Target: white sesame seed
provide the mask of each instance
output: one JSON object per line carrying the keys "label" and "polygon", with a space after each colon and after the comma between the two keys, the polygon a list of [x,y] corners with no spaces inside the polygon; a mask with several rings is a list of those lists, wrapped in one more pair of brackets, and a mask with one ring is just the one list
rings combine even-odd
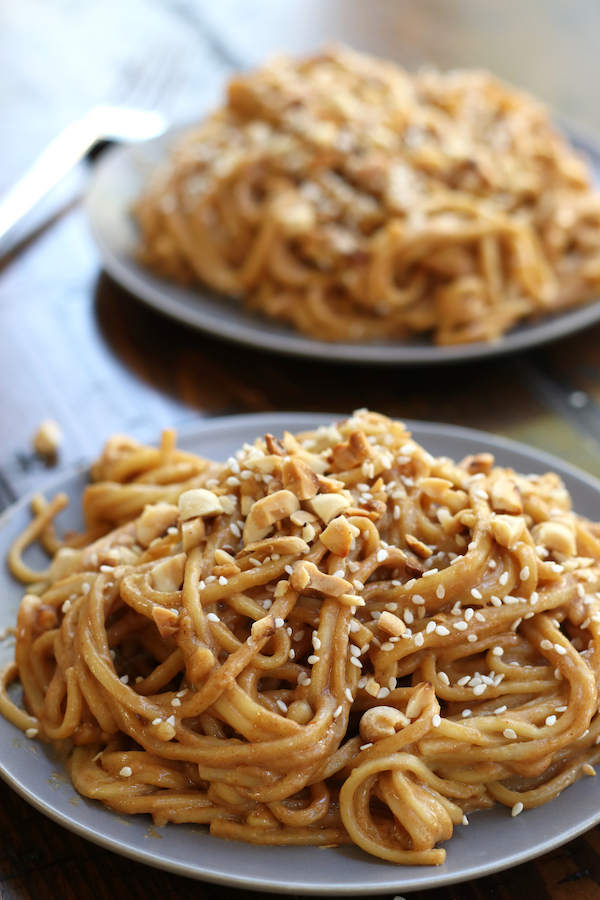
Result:
{"label": "white sesame seed", "polygon": [[567,649],[558,643],[555,643],[554,646],[555,651],[560,655],[566,655],[567,653]]}
{"label": "white sesame seed", "polygon": [[439,727],[441,724],[441,718],[439,714],[435,714],[432,718],[432,723],[433,727]]}
{"label": "white sesame seed", "polygon": [[502,600],[493,594],[490,599],[491,599],[491,602],[494,607],[500,607],[502,604]]}
{"label": "white sesame seed", "polygon": [[72,605],[71,601],[68,599],[66,600],[65,600],[61,607],[61,611],[66,614],[70,609]]}
{"label": "white sesame seed", "polygon": [[383,651],[388,652],[394,649],[394,644],[389,641],[387,641],[382,644],[380,649]]}
{"label": "white sesame seed", "polygon": [[492,649],[492,653],[494,656],[501,657],[504,653],[503,647],[497,646]]}
{"label": "white sesame seed", "polygon": [[429,634],[436,630],[436,623],[433,619],[427,623],[426,629],[425,627],[425,632]]}
{"label": "white sesame seed", "polygon": [[438,568],[433,568],[429,570],[424,572],[423,572],[422,576],[423,578],[427,577],[432,576],[438,573]]}
{"label": "white sesame seed", "polygon": [[472,588],[471,590],[471,594],[474,599],[480,600],[482,599],[482,595],[480,591],[476,588]]}
{"label": "white sesame seed", "polygon": [[345,570],[343,569],[338,569],[340,570],[336,570],[333,574],[333,578],[334,577],[344,578],[345,574]]}
{"label": "white sesame seed", "polygon": [[129,777],[133,774],[132,771],[131,767],[127,766],[125,766],[119,771],[119,775],[123,777]]}
{"label": "white sesame seed", "polygon": [[459,631],[463,631],[467,630],[468,626],[467,622],[461,620],[452,623],[452,627]]}
{"label": "white sesame seed", "polygon": [[354,665],[354,666],[358,668],[362,668],[362,664],[359,659],[358,659],[354,656],[350,658],[350,663]]}
{"label": "white sesame seed", "polygon": [[425,600],[422,596],[418,594],[414,594],[411,599],[414,604],[420,606],[425,604]]}
{"label": "white sesame seed", "polygon": [[126,685],[129,681],[129,675],[127,674],[124,675],[120,677],[120,679],[121,682]]}
{"label": "white sesame seed", "polygon": [[314,649],[318,651],[320,648],[321,650],[322,643],[316,632],[313,632],[312,639],[311,637],[312,644]]}
{"label": "white sesame seed", "polygon": [[510,626],[512,631],[516,631],[519,625],[520,625],[522,621],[522,617],[518,617]]}
{"label": "white sesame seed", "polygon": [[233,533],[235,537],[239,538],[241,537],[241,533],[239,528],[236,523],[232,522],[229,527],[231,532]]}
{"label": "white sesame seed", "polygon": [[424,637],[422,632],[418,632],[415,636],[414,641],[415,646],[419,647],[423,645],[424,641]]}
{"label": "white sesame seed", "polygon": [[220,622],[220,620],[218,616],[214,613],[208,613],[207,616],[207,620],[211,622],[216,623]]}
{"label": "white sesame seed", "polygon": [[550,726],[554,725],[556,723],[557,719],[556,715],[549,715],[545,720],[545,725]]}
{"label": "white sesame seed", "polygon": [[180,707],[181,705],[181,701],[178,697],[174,697],[176,698],[171,699],[170,704],[174,707]]}
{"label": "white sesame seed", "polygon": [[498,707],[494,710],[494,714],[498,715],[501,714],[506,711],[508,707],[505,705]]}
{"label": "white sesame seed", "polygon": [[378,563],[380,563],[384,561],[388,558],[388,552],[385,550],[379,550],[376,555],[376,559]]}
{"label": "white sesame seed", "polygon": [[559,668],[554,669],[554,677],[557,681],[561,681],[563,678],[562,674]]}
{"label": "white sesame seed", "polygon": [[466,815],[463,815],[462,817],[461,824],[464,825],[468,825],[469,823],[468,819]]}
{"label": "white sesame seed", "polygon": [[508,572],[503,572],[499,579],[499,583],[503,586],[507,585],[508,579],[509,577]]}
{"label": "white sesame seed", "polygon": [[288,708],[286,704],[280,699],[279,698],[276,702],[277,707],[282,711],[280,712],[286,713],[288,712]]}
{"label": "white sesame seed", "polygon": [[343,711],[343,707],[344,706],[340,705],[334,710],[333,715],[333,719],[337,719],[342,712]]}
{"label": "white sesame seed", "polygon": [[360,580],[356,579],[354,579],[352,583],[355,589],[355,590],[359,591],[364,590],[364,585]]}
{"label": "white sesame seed", "polygon": [[554,563],[551,567],[552,571],[557,574],[561,574],[564,570],[564,568],[562,565]]}
{"label": "white sesame seed", "polygon": [[436,634],[440,636],[446,636],[450,634],[450,631],[446,627],[442,625],[438,625],[435,629]]}
{"label": "white sesame seed", "polygon": [[477,545],[475,541],[470,541],[467,546],[468,550],[472,551],[476,549]]}
{"label": "white sesame seed", "polygon": [[32,739],[36,737],[38,733],[38,729],[34,727],[30,727],[32,728],[28,728],[25,732],[25,736],[30,739]]}
{"label": "white sesame seed", "polygon": [[474,610],[470,607],[467,607],[464,611],[464,618],[467,623],[470,622],[470,621],[474,614]]}
{"label": "white sesame seed", "polygon": [[485,622],[485,616],[479,611],[475,613],[474,617],[477,621],[481,622]]}
{"label": "white sesame seed", "polygon": [[441,671],[438,673],[438,677],[441,682],[446,685],[449,685],[450,683],[448,676],[445,672]]}
{"label": "white sesame seed", "polygon": [[226,577],[222,575],[220,577],[219,575],[218,583],[222,586],[228,585],[227,584],[228,582]]}
{"label": "white sesame seed", "polygon": [[[411,578],[410,580],[406,582],[405,587],[405,588],[409,590],[414,586],[416,582],[416,578]],[[414,596],[413,599],[414,601]]]}
{"label": "white sesame seed", "polygon": [[390,689],[388,687],[384,686],[379,688],[379,690],[377,694],[377,699],[384,699],[388,697],[390,693]]}
{"label": "white sesame seed", "polygon": [[544,650],[550,650],[554,647],[553,646],[552,642],[546,639],[543,639],[540,643],[540,648]]}
{"label": "white sesame seed", "polygon": [[483,694],[488,686],[485,684],[478,684],[473,688],[473,692],[475,696],[479,696]]}
{"label": "white sesame seed", "polygon": [[503,736],[508,739],[513,740],[517,738],[517,734],[514,730],[510,728],[506,728],[503,732]]}
{"label": "white sesame seed", "polygon": [[373,743],[371,741],[370,743],[366,743],[360,746],[360,748],[358,749],[362,750],[360,751],[368,749],[373,746]]}
{"label": "white sesame seed", "polygon": [[445,587],[441,584],[437,586],[436,591],[436,595],[439,599],[443,599],[445,596]]}
{"label": "white sesame seed", "polygon": [[519,801],[512,807],[511,812],[511,817],[514,817],[518,815],[522,812],[524,808],[523,803]]}
{"label": "white sesame seed", "polygon": [[275,624],[276,628],[280,628],[284,626],[285,623],[283,618],[279,617],[278,617],[276,618],[275,619]]}
{"label": "white sesame seed", "polygon": [[466,718],[471,717],[472,713],[473,712],[469,709],[463,709],[461,714],[462,718]]}
{"label": "white sesame seed", "polygon": [[286,565],[285,568],[285,572],[290,575],[294,574],[293,573],[293,570],[291,565]]}
{"label": "white sesame seed", "polygon": [[461,677],[461,678],[457,680],[457,685],[461,687],[467,685],[470,680],[470,675],[466,675]]}
{"label": "white sesame seed", "polygon": [[86,595],[90,592],[91,588],[88,582],[83,582],[81,588],[83,594]]}
{"label": "white sesame seed", "polygon": [[467,641],[471,643],[477,642],[478,639],[476,634],[469,634],[467,637]]}
{"label": "white sesame seed", "polygon": [[587,763],[582,766],[582,771],[586,774],[590,776],[596,776],[596,772],[594,768],[588,763]]}
{"label": "white sesame seed", "polygon": [[[317,657],[319,656],[313,654],[313,655],[308,656],[307,661],[309,665],[314,665],[320,661],[320,657]],[[350,660],[353,661],[354,657]]]}
{"label": "white sesame seed", "polygon": [[489,497],[486,491],[482,490],[477,490],[474,492],[477,497],[484,500],[488,500],[490,498]]}

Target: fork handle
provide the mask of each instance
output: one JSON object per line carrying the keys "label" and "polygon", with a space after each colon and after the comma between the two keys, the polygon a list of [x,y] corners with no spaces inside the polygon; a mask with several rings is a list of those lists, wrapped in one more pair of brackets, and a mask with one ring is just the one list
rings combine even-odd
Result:
{"label": "fork handle", "polygon": [[28,212],[70,171],[82,160],[100,137],[97,126],[90,118],[84,118],[68,125],[44,150],[26,173],[0,201],[0,241],[17,222]]}

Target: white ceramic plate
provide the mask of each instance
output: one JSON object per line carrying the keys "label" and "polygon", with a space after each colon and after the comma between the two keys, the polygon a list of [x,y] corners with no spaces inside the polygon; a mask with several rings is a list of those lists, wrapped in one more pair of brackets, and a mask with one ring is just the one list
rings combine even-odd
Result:
{"label": "white ceramic plate", "polygon": [[[87,197],[87,210],[92,230],[106,271],[126,289],[151,306],[181,322],[220,337],[265,350],[335,362],[374,364],[428,365],[464,361],[522,350],[560,338],[582,329],[600,320],[600,301],[574,310],[547,317],[533,323],[520,325],[496,342],[480,342],[450,346],[435,346],[425,337],[365,344],[324,342],[304,336],[285,325],[250,312],[238,301],[201,287],[186,288],[160,278],[138,264],[134,259],[139,235],[130,211],[152,172],[165,156],[178,131],[144,144],[112,148],[97,163]],[[567,129],[575,146],[584,152],[592,166],[596,182],[600,184],[600,140],[592,132],[569,123]]]}
{"label": "white ceramic plate", "polygon": [[[0,774],[22,797],[63,826],[117,853],[175,873],[238,888],[326,896],[342,894],[360,896],[425,889],[473,879],[524,862],[570,840],[600,821],[600,778],[583,779],[563,792],[557,800],[512,819],[507,808],[501,807],[471,815],[469,826],[458,826],[447,844],[447,861],[440,867],[401,867],[373,858],[353,846],[327,850],[307,847],[258,847],[224,841],[210,836],[201,826],[171,825],[155,830],[149,816],[125,817],[76,794],[59,760],[47,745],[26,739],[19,730],[0,717]],[[494,453],[499,463],[525,473],[555,470],[562,476],[580,514],[600,520],[600,483],[557,459],[527,447],[484,433],[445,425],[408,423],[417,439],[434,455],[448,455],[458,460],[467,454],[487,450]],[[289,413],[222,418],[205,424],[180,439],[180,445],[216,459],[225,459],[244,442],[268,431],[281,435],[284,429],[297,431],[332,421],[330,416]],[[79,502],[87,476],[81,471],[62,476],[46,487],[49,494],[65,489],[72,499],[72,506],[62,518],[63,527],[80,527]],[[24,499],[0,517],[0,553],[4,558],[10,543],[29,520],[28,502]],[[22,590],[4,570],[0,570],[0,628],[13,624]],[[12,648],[0,643],[0,664],[12,658]]]}

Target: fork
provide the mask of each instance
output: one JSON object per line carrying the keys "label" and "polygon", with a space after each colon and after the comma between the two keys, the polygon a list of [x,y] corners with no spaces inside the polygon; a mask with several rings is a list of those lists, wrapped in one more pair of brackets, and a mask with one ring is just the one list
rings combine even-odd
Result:
{"label": "fork", "polygon": [[93,107],[80,119],[66,126],[40,155],[31,167],[0,201],[0,243],[17,223],[66,175],[96,147],[105,141],[139,142],[156,137],[167,131],[168,120],[159,110],[164,105],[176,82],[179,58],[170,49],[152,53],[150,60],[139,63],[126,75],[129,87],[117,91],[114,104],[100,104]]}

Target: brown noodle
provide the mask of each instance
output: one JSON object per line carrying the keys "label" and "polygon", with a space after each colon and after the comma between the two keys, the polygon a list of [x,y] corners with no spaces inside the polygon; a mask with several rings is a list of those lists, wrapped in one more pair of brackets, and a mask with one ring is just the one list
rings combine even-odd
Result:
{"label": "brown noodle", "polygon": [[[109,441],[82,499],[87,531],[59,539],[51,523],[66,499],[34,500],[34,520],[10,554],[11,569],[30,586],[18,613],[15,660],[1,674],[0,711],[29,736],[70,745],[69,770],[77,791],[123,813],[151,813],[157,826],[169,822],[207,823],[216,836],[261,844],[356,844],[378,857],[404,864],[442,864],[446,851],[437,847],[471,811],[505,803],[514,814],[552,799],[600,760],[597,682],[600,669],[600,527],[571,512],[569,495],[556,474],[522,476],[498,466],[487,452],[458,463],[426,453],[399,422],[362,410],[343,422],[300,435],[265,436],[220,465],[177,450],[170,431],[156,450],[119,436]],[[54,556],[47,572],[35,572],[24,563],[22,552],[38,538]],[[9,698],[8,686],[20,679],[26,712]]]}
{"label": "brown noodle", "polygon": [[596,299],[600,285],[600,196],[592,189],[589,169],[553,124],[548,110],[538,101],[478,70],[459,70],[443,74],[429,69],[412,75],[393,64],[339,47],[299,61],[281,55],[258,71],[231,80],[226,105],[177,142],[167,161],[157,170],[135,210],[141,231],[140,260],[162,276],[184,283],[201,282],[222,293],[240,297],[252,309],[289,323],[305,334],[328,341],[367,341],[430,332],[438,345],[496,339],[519,322]]}

